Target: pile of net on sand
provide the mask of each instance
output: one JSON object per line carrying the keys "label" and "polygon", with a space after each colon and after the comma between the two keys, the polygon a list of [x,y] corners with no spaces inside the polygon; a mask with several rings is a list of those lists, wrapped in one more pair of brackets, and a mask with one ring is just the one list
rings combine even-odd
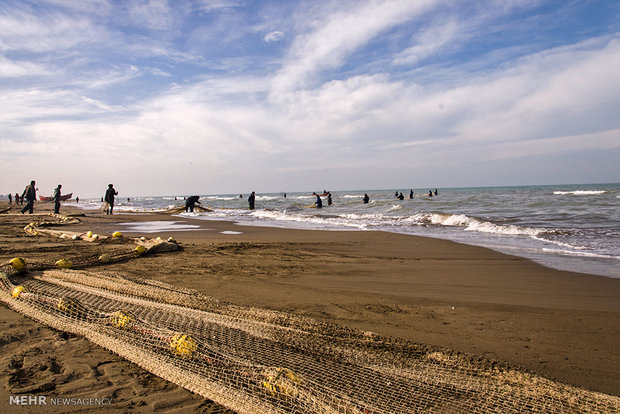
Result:
{"label": "pile of net on sand", "polygon": [[20,313],[58,329],[80,335],[116,353],[153,373],[240,413],[365,413],[456,412],[504,413],[543,412],[620,412],[619,398],[564,385],[490,361],[404,341],[316,322],[309,319],[278,312],[227,305],[192,291],[149,280],[129,280],[118,275],[61,269],[9,276],[6,267],[0,277],[0,300]]}
{"label": "pile of net on sand", "polygon": [[[22,260],[15,259],[0,266],[0,300],[18,312],[57,329],[80,335],[157,375],[240,413],[343,413],[348,414],[433,412],[510,413],[620,412],[620,398],[561,384],[504,364],[439,348],[341,327],[281,312],[225,304],[194,291],[146,279],[129,279],[119,274],[47,267],[30,268]],[[172,242],[153,239],[150,248]],[[133,249],[128,252],[137,257]]]}

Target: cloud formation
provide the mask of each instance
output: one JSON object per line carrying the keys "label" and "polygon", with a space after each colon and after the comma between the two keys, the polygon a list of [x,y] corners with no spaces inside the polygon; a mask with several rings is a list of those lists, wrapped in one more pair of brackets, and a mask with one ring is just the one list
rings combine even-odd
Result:
{"label": "cloud formation", "polygon": [[[63,181],[63,186],[85,196],[98,194],[101,186],[113,181],[127,194],[226,193],[306,190],[326,186],[336,189],[381,188],[403,185],[442,186],[563,183],[582,176],[581,181],[619,181],[620,167],[610,161],[620,153],[620,88],[614,68],[620,67],[620,34],[615,24],[619,11],[610,3],[556,6],[555,2],[478,0],[467,7],[440,0],[410,1],[333,1],[316,5],[305,2],[262,2],[254,8],[237,1],[168,2],[155,0],[125,3],[102,1],[82,3],[49,0],[36,7],[28,2],[9,0],[0,7],[0,73],[0,192],[13,192],[34,177],[43,189]],[[539,182],[520,168],[525,157],[536,163],[539,170],[549,169]],[[27,165],[37,159],[32,178],[14,166]],[[606,168],[589,169],[592,157],[598,157]]]}

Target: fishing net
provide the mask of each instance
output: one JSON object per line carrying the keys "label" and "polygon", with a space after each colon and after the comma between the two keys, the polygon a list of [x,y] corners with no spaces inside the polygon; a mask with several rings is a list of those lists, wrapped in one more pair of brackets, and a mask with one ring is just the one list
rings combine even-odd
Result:
{"label": "fishing net", "polygon": [[0,300],[20,313],[58,329],[83,336],[157,375],[240,413],[397,413],[430,412],[513,413],[620,412],[620,398],[564,385],[503,364],[438,348],[337,326],[281,312],[244,307],[223,303],[194,291],[147,279],[131,279],[115,273],[51,268],[35,272],[24,272],[29,266],[17,260],[0,267]]}

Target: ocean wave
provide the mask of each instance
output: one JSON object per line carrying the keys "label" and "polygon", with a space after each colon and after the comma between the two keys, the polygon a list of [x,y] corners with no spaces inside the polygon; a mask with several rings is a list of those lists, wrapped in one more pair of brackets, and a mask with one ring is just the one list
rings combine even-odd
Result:
{"label": "ocean wave", "polygon": [[210,200],[216,200],[229,201],[237,199],[240,199],[240,197],[230,196],[206,196],[208,197],[203,197]]}
{"label": "ocean wave", "polygon": [[548,253],[572,256],[598,258],[613,259],[620,260],[619,256],[606,255],[597,253],[578,251],[567,250],[555,249],[543,248],[542,251]]}
{"label": "ocean wave", "polygon": [[532,236],[533,239],[548,243],[554,244],[563,247],[568,248],[574,250],[587,250],[587,248],[582,246],[576,246],[569,243],[553,240],[546,239],[542,237]]}
{"label": "ocean wave", "polygon": [[324,225],[338,227],[342,226],[345,227],[354,227],[360,229],[366,229],[368,223],[361,223],[346,219],[339,216],[324,217],[315,215],[293,214],[284,212],[264,210],[257,210],[249,214],[253,217],[265,220],[270,220],[280,222],[293,222],[320,225]]}
{"label": "ocean wave", "polygon": [[577,190],[573,191],[554,191],[553,194],[558,195],[597,195],[604,194],[608,191],[602,190]]}
{"label": "ocean wave", "polygon": [[427,218],[431,225],[456,226],[464,227],[464,231],[471,231],[496,234],[517,236],[521,235],[530,236],[535,236],[545,230],[512,225],[501,225],[460,214],[450,214],[430,213]]}

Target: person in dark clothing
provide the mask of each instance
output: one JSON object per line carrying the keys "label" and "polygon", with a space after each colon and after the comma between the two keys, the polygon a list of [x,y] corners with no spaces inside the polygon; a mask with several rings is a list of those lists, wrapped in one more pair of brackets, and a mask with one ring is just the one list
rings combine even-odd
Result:
{"label": "person in dark clothing", "polygon": [[185,201],[185,211],[188,212],[193,212],[194,210],[195,204],[202,204],[197,200],[199,200],[200,196],[189,196]]}
{"label": "person in dark clothing", "polygon": [[330,192],[328,192],[327,199],[328,205],[332,205],[332,197]]}
{"label": "person in dark clothing", "polygon": [[322,201],[319,195],[315,192],[313,192],[313,195],[316,196],[316,200],[315,202],[316,208],[322,208]]}
{"label": "person in dark clothing", "polygon": [[431,190],[429,190],[428,196],[431,197],[433,196],[433,194]]}
{"label": "person in dark clothing", "polygon": [[363,199],[363,203],[367,204],[369,201],[369,195],[368,197],[367,193],[365,193]]}
{"label": "person in dark clothing", "polygon": [[108,209],[106,209],[106,214],[113,214],[114,200],[116,195],[118,195],[118,192],[113,188],[113,184],[109,184],[105,194],[104,201],[108,203],[109,205]]}
{"label": "person in dark clothing", "polygon": [[255,208],[255,193],[254,191],[249,195],[248,200],[249,208],[250,210],[254,210]]}
{"label": "person in dark clothing", "polygon": [[8,194],[9,204],[12,204],[12,194]]}
{"label": "person in dark clothing", "polygon": [[62,186],[60,184],[55,188],[53,196],[54,206],[54,214],[59,214],[60,207],[61,189]]}
{"label": "person in dark clothing", "polygon": [[404,196],[402,192],[397,196],[397,199],[402,200],[400,201],[404,200]]}
{"label": "person in dark clothing", "polygon": [[439,190],[435,189],[434,194],[436,197],[438,195],[438,191]]}
{"label": "person in dark clothing", "polygon": [[414,194],[412,189],[410,190],[409,199],[413,199],[414,198]]}
{"label": "person in dark clothing", "polygon": [[27,201],[26,207],[22,208],[21,213],[23,214],[27,211],[29,211],[29,215],[33,213],[33,209],[34,203],[36,199],[36,193],[35,182],[33,179],[30,184],[25,189],[21,196],[22,202],[23,203],[24,196]]}

